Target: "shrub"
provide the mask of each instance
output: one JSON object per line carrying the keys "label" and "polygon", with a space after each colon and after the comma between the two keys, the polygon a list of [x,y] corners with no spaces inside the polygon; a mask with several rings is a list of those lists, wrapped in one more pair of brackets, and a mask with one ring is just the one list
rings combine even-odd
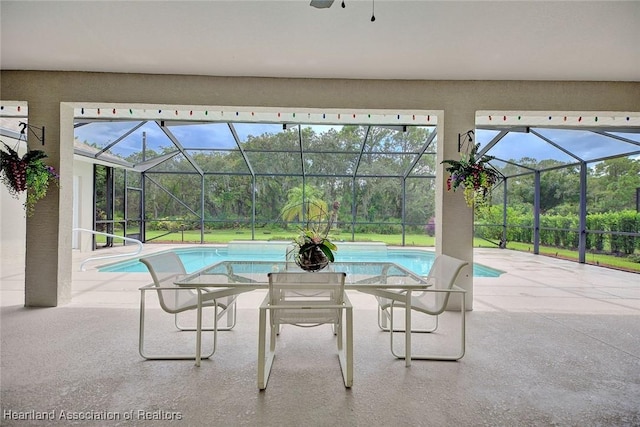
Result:
{"label": "shrub", "polygon": [[435,234],[435,230],[436,226],[435,217],[431,217],[425,227],[425,233],[429,236],[433,237]]}

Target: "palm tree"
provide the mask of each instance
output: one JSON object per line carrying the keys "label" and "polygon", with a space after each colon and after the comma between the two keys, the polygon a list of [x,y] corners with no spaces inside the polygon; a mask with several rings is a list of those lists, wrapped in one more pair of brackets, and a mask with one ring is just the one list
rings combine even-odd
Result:
{"label": "palm tree", "polygon": [[300,227],[300,234],[294,240],[294,246],[287,254],[288,259],[291,253],[298,266],[308,271],[316,271],[326,267],[327,263],[334,262],[335,258],[333,252],[338,249],[327,237],[333,218],[337,216],[337,210],[340,204],[336,202],[332,205],[334,211],[330,216],[327,210],[327,203],[322,200],[323,193],[315,187],[304,185],[305,186],[292,188],[287,195],[288,200],[281,212],[282,218],[286,221],[298,220],[305,224]]}
{"label": "palm tree", "polygon": [[287,202],[281,211],[281,215],[284,221],[288,222],[296,220],[303,222],[316,221],[321,221],[326,217],[327,209],[327,203],[322,200],[323,194],[321,190],[315,187],[308,185],[295,187],[290,190],[287,195]]}

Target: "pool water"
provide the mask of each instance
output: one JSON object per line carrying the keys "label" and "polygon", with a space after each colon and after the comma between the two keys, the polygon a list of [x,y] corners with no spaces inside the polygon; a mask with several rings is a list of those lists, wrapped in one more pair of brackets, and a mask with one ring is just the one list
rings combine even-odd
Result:
{"label": "pool water", "polygon": [[[227,247],[199,247],[197,248],[182,248],[173,250],[178,254],[188,273],[192,272],[211,264],[228,260],[249,261],[279,261],[284,262],[284,251],[272,252],[268,250],[256,253],[248,253],[244,254],[235,252],[230,254]],[[396,263],[420,275],[427,275],[432,265],[435,254],[426,250],[406,249],[389,249],[382,253],[362,251],[345,251],[336,254],[336,261],[351,262],[383,261]],[[99,272],[148,272],[145,266],[136,259],[110,264],[99,268]],[[473,277],[498,277],[504,272],[474,262],[473,271]]]}

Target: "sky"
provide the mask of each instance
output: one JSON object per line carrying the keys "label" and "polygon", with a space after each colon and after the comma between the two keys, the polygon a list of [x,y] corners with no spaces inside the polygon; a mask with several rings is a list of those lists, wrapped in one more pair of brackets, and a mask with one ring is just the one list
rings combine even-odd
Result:
{"label": "sky", "polygon": [[[237,149],[236,143],[226,123],[213,123],[205,125],[189,126],[171,126],[170,130],[183,144],[187,148],[207,148],[212,147],[224,149]],[[100,146],[104,146],[120,137],[124,133],[133,127],[138,122],[95,122],[75,129],[75,137],[81,141],[95,142]],[[118,144],[118,153],[128,152],[132,149],[140,149],[143,131],[146,135],[148,147],[155,149],[162,146],[170,146],[171,143],[155,123],[150,122],[135,131],[128,137]],[[257,136],[266,133],[277,133],[282,132],[282,124],[235,123],[235,129],[241,141],[246,141],[250,135]],[[312,126],[316,132],[324,132],[331,128],[339,129],[343,126]]]}
{"label": "sky", "polygon": [[[623,154],[635,151],[640,151],[640,147],[621,141],[588,131],[553,129],[532,129],[536,132],[583,160],[591,160],[618,154]],[[518,160],[524,157],[529,157],[539,160],[553,159],[564,162],[576,162],[577,160],[553,145],[531,133],[512,132],[506,136],[491,149],[488,154],[504,160]],[[484,147],[499,131],[492,131],[476,130],[476,140]],[[619,133],[616,134],[640,143],[640,134]]]}
{"label": "sky", "polygon": [[[571,152],[579,158],[587,161],[613,155],[624,154],[635,151],[640,151],[640,146],[631,144],[588,131],[552,129],[533,129],[537,132]],[[511,132],[495,145],[488,154],[506,160],[519,160],[526,157],[542,160],[551,159],[571,163],[577,160],[532,133]],[[236,149],[237,147],[226,123],[212,123],[198,126],[170,126],[171,131],[186,148],[203,148],[214,147],[222,149]],[[147,147],[161,152],[162,147],[171,146],[171,142],[155,123],[151,122],[139,128],[118,144],[113,151],[123,157],[141,149],[142,133],[146,133]],[[75,137],[81,141],[95,142],[101,147],[115,140],[134,126],[137,122],[96,122],[76,128]],[[263,133],[275,133],[282,132],[282,124],[236,123],[235,128],[241,141],[246,141],[249,135],[259,136]],[[477,129],[475,138],[483,147],[499,132]],[[617,135],[640,143],[640,134],[618,133]],[[317,133],[325,132],[334,126],[313,126]]]}

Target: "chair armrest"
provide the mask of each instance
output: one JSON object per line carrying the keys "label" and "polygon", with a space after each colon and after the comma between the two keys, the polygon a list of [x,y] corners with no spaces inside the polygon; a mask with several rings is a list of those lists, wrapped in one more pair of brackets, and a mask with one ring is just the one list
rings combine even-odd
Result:
{"label": "chair armrest", "polygon": [[427,288],[423,290],[420,290],[420,292],[441,293],[466,293],[467,291],[453,284],[452,288],[448,289],[431,289]]}
{"label": "chair armrest", "polygon": [[397,290],[389,289],[371,288],[373,289],[359,290],[359,291],[364,293],[373,295],[377,297],[396,300],[406,300],[406,290]]}
{"label": "chair armrest", "polygon": [[172,290],[176,291],[187,290],[195,290],[199,288],[196,286],[191,287],[185,286],[157,286],[153,283],[150,284],[146,285],[139,288],[139,290],[143,291],[154,290],[152,291],[161,290]]}
{"label": "chair armrest", "polygon": [[353,306],[345,291],[343,298],[343,307],[346,308],[352,309],[353,307]]}
{"label": "chair armrest", "polygon": [[260,306],[259,307],[260,310],[269,308],[269,294],[267,293]]}
{"label": "chair armrest", "polygon": [[461,292],[465,293],[468,292],[464,289],[456,285],[453,285],[452,287],[452,291],[453,290],[457,292]]}
{"label": "chair armrest", "polygon": [[236,287],[213,288],[209,288],[201,287],[203,294],[208,295],[214,295],[219,298],[233,296],[237,296],[238,294],[252,291],[255,288],[249,288],[245,289],[245,288],[240,289]]}

